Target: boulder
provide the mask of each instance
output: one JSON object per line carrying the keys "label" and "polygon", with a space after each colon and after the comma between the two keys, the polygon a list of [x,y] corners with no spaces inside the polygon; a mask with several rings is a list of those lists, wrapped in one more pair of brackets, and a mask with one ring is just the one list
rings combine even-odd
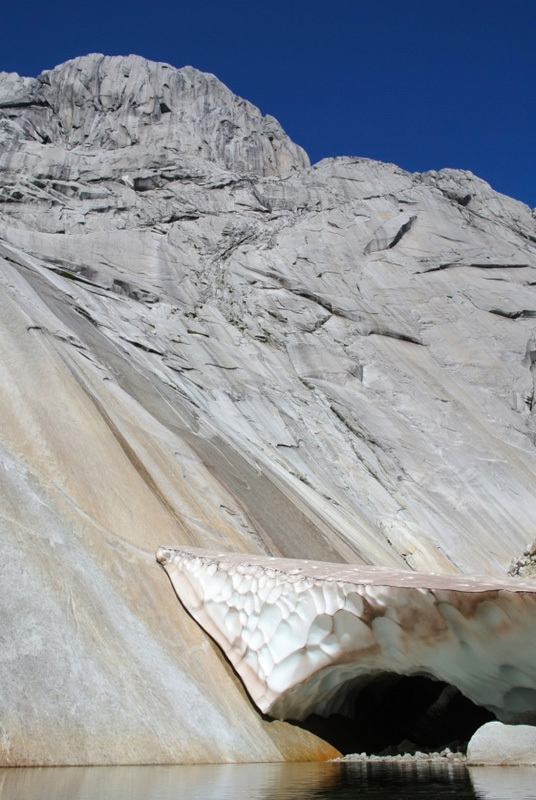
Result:
{"label": "boulder", "polygon": [[471,765],[502,765],[506,766],[521,765],[536,765],[536,727],[529,725],[506,725],[498,721],[493,721],[485,724],[477,730],[469,742],[467,752],[467,762]]}

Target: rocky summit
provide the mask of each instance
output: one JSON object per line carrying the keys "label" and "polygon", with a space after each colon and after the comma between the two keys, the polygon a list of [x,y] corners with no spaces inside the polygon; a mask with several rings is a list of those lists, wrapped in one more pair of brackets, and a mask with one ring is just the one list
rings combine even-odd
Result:
{"label": "rocky summit", "polygon": [[498,193],[471,173],[450,168],[414,175],[392,165],[357,157],[329,158],[313,165],[274,119],[234,95],[212,75],[130,57],[88,55],[31,78],[0,72],[0,578],[0,765],[267,761],[327,758],[337,751],[306,729],[259,715],[222,653],[180,606],[154,552],[161,545],[449,574],[481,573],[489,581],[505,577],[512,559],[532,557],[536,512],[536,219],[530,208]]}

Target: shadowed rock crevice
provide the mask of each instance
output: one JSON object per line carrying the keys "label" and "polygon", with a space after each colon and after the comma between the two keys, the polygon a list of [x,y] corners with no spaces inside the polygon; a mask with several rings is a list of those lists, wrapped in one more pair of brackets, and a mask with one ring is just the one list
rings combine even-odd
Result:
{"label": "shadowed rock crevice", "polygon": [[491,712],[475,704],[451,685],[422,676],[403,676],[392,673],[384,673],[376,676],[363,688],[357,691],[350,688],[349,705],[353,712],[351,717],[335,714],[325,717],[313,714],[303,721],[294,723],[327,741],[344,754],[357,753],[392,755],[407,753],[440,751],[447,747],[464,752],[473,733],[485,722],[497,719]]}

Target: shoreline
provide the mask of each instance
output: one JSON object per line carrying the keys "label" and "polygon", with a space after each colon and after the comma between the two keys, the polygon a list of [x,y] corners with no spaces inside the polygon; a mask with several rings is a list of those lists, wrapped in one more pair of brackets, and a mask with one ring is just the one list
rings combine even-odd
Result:
{"label": "shoreline", "polygon": [[361,753],[347,754],[348,755],[328,760],[334,763],[374,763],[407,764],[438,763],[468,765],[467,757],[464,753],[452,751],[448,747],[438,752],[434,752],[430,753],[418,751],[414,753],[409,753],[390,755],[381,755]]}

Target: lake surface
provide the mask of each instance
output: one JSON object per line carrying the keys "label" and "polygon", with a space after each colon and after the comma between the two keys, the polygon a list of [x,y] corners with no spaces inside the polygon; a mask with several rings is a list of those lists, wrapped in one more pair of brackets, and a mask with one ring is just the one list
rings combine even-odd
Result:
{"label": "lake surface", "polygon": [[477,798],[496,800],[536,800],[536,767],[492,767],[468,768],[459,764],[430,764],[408,765],[344,763],[314,763],[309,764],[200,765],[188,766],[97,767],[15,768],[0,769],[0,800],[273,800],[363,800],[395,800],[466,800]]}

